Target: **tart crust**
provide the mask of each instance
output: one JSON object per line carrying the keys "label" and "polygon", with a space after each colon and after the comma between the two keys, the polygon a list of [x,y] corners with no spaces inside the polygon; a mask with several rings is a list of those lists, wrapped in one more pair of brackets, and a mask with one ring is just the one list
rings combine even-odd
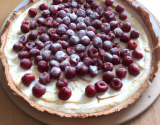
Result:
{"label": "tart crust", "polygon": [[8,81],[8,84],[12,90],[16,92],[19,96],[26,100],[32,107],[34,107],[40,111],[44,112],[45,111],[49,112],[49,113],[58,115],[62,117],[67,117],[71,118],[76,117],[83,118],[87,117],[105,115],[110,114],[114,112],[119,111],[122,109],[126,108],[130,105],[134,103],[146,89],[150,86],[153,79],[158,71],[160,58],[160,35],[158,34],[160,31],[160,26],[158,22],[154,16],[142,5],[137,1],[135,0],[125,0],[130,6],[134,8],[137,13],[141,16],[151,36],[152,40],[151,46],[152,54],[152,63],[151,61],[152,66],[150,70],[149,76],[148,76],[143,84],[141,84],[140,88],[133,95],[123,102],[113,107],[110,107],[100,112],[84,114],[73,114],[65,113],[48,108],[39,104],[38,104],[29,98],[17,88],[9,72],[9,66],[7,62],[7,59],[4,52],[4,48],[5,46],[8,33],[14,19],[19,15],[25,10],[39,0],[31,0],[29,4],[15,12],[13,12],[13,16],[11,20],[8,20],[9,26],[6,27],[6,30],[4,34],[2,35],[1,40],[2,46],[1,44],[0,57],[1,58],[4,68],[5,66],[5,71],[6,77]]}

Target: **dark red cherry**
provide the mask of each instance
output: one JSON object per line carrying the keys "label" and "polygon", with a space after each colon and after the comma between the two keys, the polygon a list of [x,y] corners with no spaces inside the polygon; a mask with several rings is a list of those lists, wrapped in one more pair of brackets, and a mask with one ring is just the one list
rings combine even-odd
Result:
{"label": "dark red cherry", "polygon": [[120,56],[114,55],[113,54],[112,63],[113,65],[117,65],[121,63],[121,61],[119,57]]}
{"label": "dark red cherry", "polygon": [[60,10],[59,12],[58,10],[57,16],[63,19],[66,15],[66,12],[64,10]]}
{"label": "dark red cherry", "polygon": [[69,37],[67,35],[63,35],[60,39],[61,40],[68,41]]}
{"label": "dark red cherry", "polygon": [[52,58],[52,52],[49,50],[44,50],[42,53],[43,60],[47,61],[47,62],[51,60]]}
{"label": "dark red cherry", "polygon": [[103,67],[103,71],[106,71],[104,72],[108,71],[112,71],[113,69],[113,64],[109,62],[105,62],[107,63],[104,63]]}
{"label": "dark red cherry", "polygon": [[49,63],[49,64],[51,68],[56,67],[60,67],[59,61],[58,63],[56,60],[51,60]]}
{"label": "dark red cherry", "polygon": [[30,21],[29,25],[31,30],[33,30],[37,28],[37,24],[35,19],[34,19]]}
{"label": "dark red cherry", "polygon": [[107,40],[107,42],[106,40],[103,44],[103,48],[105,51],[109,51],[113,46],[113,43],[112,42]]}
{"label": "dark red cherry", "polygon": [[108,88],[107,84],[103,81],[99,81],[95,83],[95,87],[98,93],[99,92],[105,92],[109,89]]}
{"label": "dark red cherry", "polygon": [[73,36],[75,36],[75,32],[73,30],[69,29],[66,31],[66,35],[70,37]]}
{"label": "dark red cherry", "polygon": [[41,34],[42,33],[46,33],[46,27],[42,26],[41,25],[38,29],[38,33]]}
{"label": "dark red cherry", "polygon": [[51,79],[50,74],[46,72],[45,72],[41,74],[39,78],[39,82],[44,85],[48,84],[49,82],[50,84]]}
{"label": "dark red cherry", "polygon": [[78,17],[76,21],[78,23],[83,22],[84,24],[84,18],[82,17]]}
{"label": "dark red cherry", "polygon": [[122,13],[124,11],[124,7],[121,5],[117,5],[115,9],[117,11],[115,12]]}
{"label": "dark red cherry", "polygon": [[83,59],[83,63],[87,66],[89,67],[92,63],[92,59],[90,57],[86,57]]}
{"label": "dark red cherry", "polygon": [[99,67],[95,66],[90,65],[89,68],[89,75],[92,77],[94,77],[98,75],[98,68]]}
{"label": "dark red cherry", "polygon": [[104,16],[109,22],[114,20],[115,16],[115,14],[111,11],[106,11],[104,14]]}
{"label": "dark red cherry", "polygon": [[54,79],[59,79],[59,78],[61,74],[61,69],[58,67],[53,67],[50,72],[51,77]]}
{"label": "dark red cherry", "polygon": [[48,9],[48,5],[46,3],[42,3],[39,7],[40,10],[47,10]]}
{"label": "dark red cherry", "polygon": [[72,65],[68,62],[70,61],[65,60],[61,62],[59,68],[60,66],[60,68],[63,72],[67,66],[71,66]]}
{"label": "dark red cherry", "polygon": [[56,83],[56,87],[60,89],[64,88],[62,87],[67,87],[68,86],[68,82],[67,79],[63,78],[59,79],[58,79]]}
{"label": "dark red cherry", "polygon": [[81,53],[85,51],[85,46],[82,45],[82,44],[78,44],[75,46],[75,50],[77,53]]}
{"label": "dark red cherry", "polygon": [[75,13],[79,10],[77,8],[73,8],[72,11],[72,13]]}
{"label": "dark red cherry", "polygon": [[49,41],[50,38],[49,35],[48,35],[45,33],[44,33],[40,35],[39,40],[43,42]]}
{"label": "dark red cherry", "polygon": [[126,23],[121,23],[123,24],[119,27],[121,28],[123,32],[129,32],[131,29],[131,24],[128,22],[124,22]]}
{"label": "dark red cherry", "polygon": [[59,7],[55,5],[51,5],[49,9],[50,13],[53,15],[55,15],[58,11]]}
{"label": "dark red cherry", "polygon": [[36,16],[37,15],[37,11],[36,8],[30,8],[28,12],[29,16],[32,18]]}
{"label": "dark red cherry", "polygon": [[113,78],[111,82],[110,83],[110,87],[115,90],[120,90],[122,88],[123,84],[121,80],[117,78]]}
{"label": "dark red cherry", "polygon": [[77,3],[82,4],[83,4],[84,0],[76,0]]}
{"label": "dark red cherry", "polygon": [[[77,19],[77,15],[75,13],[77,12],[74,12],[70,14],[70,18],[72,22],[75,22]],[[75,9],[72,9],[72,11],[75,10],[73,11],[77,11],[77,8],[73,8]]]}
{"label": "dark red cherry", "polygon": [[87,3],[83,6],[87,9],[88,8],[91,8],[91,5],[88,3]]}
{"label": "dark red cherry", "polygon": [[90,4],[96,0],[85,0],[87,1],[85,2]]}
{"label": "dark red cherry", "polygon": [[100,59],[94,58],[92,60],[92,65],[94,65],[98,67],[98,70],[102,69],[103,65],[103,63]]}
{"label": "dark red cherry", "polygon": [[[91,40],[95,37],[95,33],[92,31],[87,31],[87,35],[89,38],[90,39],[86,38],[89,39],[87,41]],[[86,40],[85,39],[85,41],[86,41]],[[88,43],[89,43],[89,42],[88,41]]]}
{"label": "dark red cherry", "polygon": [[138,45],[135,41],[131,40],[128,42],[128,49],[133,50],[135,50],[136,49]]}
{"label": "dark red cherry", "polygon": [[59,35],[55,33],[56,34],[52,34],[51,36],[51,39],[54,41],[58,41],[59,39]]}
{"label": "dark red cherry", "polygon": [[127,73],[126,69],[124,68],[120,68],[116,69],[116,74],[118,78],[125,78]]}
{"label": "dark red cherry", "polygon": [[78,3],[75,1],[73,1],[71,5],[72,8],[77,8]]}
{"label": "dark red cherry", "polygon": [[52,34],[56,34],[54,33],[56,32],[54,28],[50,28],[47,30],[47,34],[51,36]]}
{"label": "dark red cherry", "polygon": [[29,34],[29,39],[32,40],[36,40],[38,36],[38,32],[36,31],[31,31]]}
{"label": "dark red cherry", "polygon": [[58,96],[58,98],[65,101],[69,99],[70,98],[72,93],[70,88],[66,87],[64,87],[59,91]]}
{"label": "dark red cherry", "polygon": [[125,56],[122,61],[122,64],[125,66],[129,66],[132,62],[133,64],[133,58],[130,56]]}
{"label": "dark red cherry", "polygon": [[111,20],[110,25],[111,30],[113,30],[117,28],[118,26],[118,22],[116,21],[112,21]]}
{"label": "dark red cherry", "polygon": [[130,37],[133,39],[137,39],[138,38],[140,34],[138,30],[132,30],[130,33]]}
{"label": "dark red cherry", "polygon": [[28,73],[26,73],[21,79],[22,83],[27,86],[28,86],[32,83],[31,82],[35,80],[35,78],[32,74]]}
{"label": "dark red cherry", "polygon": [[80,41],[80,39],[76,36],[71,36],[69,41],[69,45],[72,46],[73,46],[77,45]]}
{"label": "dark red cherry", "polygon": [[126,33],[125,33],[120,37],[120,41],[126,43],[128,43],[130,40],[130,35],[129,35]]}
{"label": "dark red cherry", "polygon": [[35,84],[35,85],[32,89],[32,93],[35,97],[39,98],[45,94],[46,92],[46,87],[44,85],[40,84]]}
{"label": "dark red cherry", "polygon": [[65,25],[69,25],[71,22],[70,18],[67,16],[66,16],[63,18],[63,22]]}
{"label": "dark red cherry", "polygon": [[136,49],[132,52],[133,57],[135,57],[137,59],[142,59],[143,57],[143,53],[140,51]]}
{"label": "dark red cherry", "polygon": [[35,57],[39,55],[40,55],[40,50],[35,48],[32,48],[30,51],[31,56]]}
{"label": "dark red cherry", "polygon": [[47,72],[49,68],[48,63],[47,62],[42,60],[41,62],[40,60],[37,66],[39,72],[44,73],[42,72]]}
{"label": "dark red cherry", "polygon": [[62,47],[62,49],[67,49],[69,45],[68,46],[68,42],[64,41],[60,41],[59,43]]}
{"label": "dark red cherry", "polygon": [[87,29],[87,31],[94,31],[92,32],[96,33],[96,29],[92,26],[88,26]]}
{"label": "dark red cherry", "polygon": [[88,67],[82,64],[79,65],[79,63],[76,67],[76,72],[79,76],[83,76],[87,74],[88,72]]}
{"label": "dark red cherry", "polygon": [[76,24],[74,23],[70,23],[69,25],[69,29],[72,29],[74,32],[76,29]]}
{"label": "dark red cherry", "polygon": [[100,48],[99,53],[99,54],[102,59],[105,54],[106,53],[104,49]]}
{"label": "dark red cherry", "polygon": [[21,23],[23,24],[27,24],[27,25],[31,22],[29,20],[25,18],[23,22]]}
{"label": "dark red cherry", "polygon": [[54,59],[57,60],[59,62],[61,62],[67,58],[66,52],[65,54],[63,51],[59,51],[55,54]]}
{"label": "dark red cherry", "polygon": [[132,76],[136,76],[140,74],[140,70],[138,66],[139,65],[137,65],[133,63],[131,63],[128,67],[128,71]]}
{"label": "dark red cherry", "polygon": [[18,52],[23,49],[23,44],[19,42],[18,42],[14,44],[12,49],[16,52]]}
{"label": "dark red cherry", "polygon": [[96,88],[92,85],[88,85],[85,89],[85,95],[90,98],[95,96],[97,92]]}
{"label": "dark red cherry", "polygon": [[123,59],[125,56],[130,56],[130,52],[129,49],[123,48],[125,49],[120,50],[120,55]]}
{"label": "dark red cherry", "polygon": [[110,54],[119,56],[119,48],[115,47],[113,48],[111,48],[109,52],[110,52]]}
{"label": "dark red cherry", "polygon": [[26,69],[26,70],[31,68],[32,64],[32,63],[29,59],[25,58],[21,60],[20,63],[21,68]]}
{"label": "dark red cherry", "polygon": [[103,61],[106,62],[112,62],[113,56],[109,53],[106,52],[103,57]]}
{"label": "dark red cherry", "polygon": [[111,6],[114,2],[114,0],[105,0],[105,4],[108,6]]}
{"label": "dark red cherry", "polygon": [[118,43],[114,43],[113,46],[114,47],[120,48],[119,44]]}
{"label": "dark red cherry", "polygon": [[[116,36],[115,35],[113,32],[109,32],[108,35],[112,41],[113,40],[114,40]],[[114,44],[116,44],[115,42]]]}
{"label": "dark red cherry", "polygon": [[74,67],[68,66],[65,68],[65,77],[69,79],[73,79],[76,75],[76,69]]}
{"label": "dark red cherry", "polygon": [[84,58],[89,56],[88,55],[88,54],[84,52],[82,53],[80,53],[79,56],[81,59],[82,62]]}
{"label": "dark red cherry", "polygon": [[37,56],[34,58],[34,62],[37,66],[39,62],[42,61],[42,56]]}
{"label": "dark red cherry", "polygon": [[63,3],[63,0],[53,0],[53,5],[55,5]]}
{"label": "dark red cherry", "polygon": [[126,20],[127,16],[128,15],[124,12],[123,12],[119,15],[119,19],[122,20]]}
{"label": "dark red cherry", "polygon": [[86,24],[82,22],[78,23],[77,24],[77,31],[82,30],[86,30],[87,28]]}
{"label": "dark red cherry", "polygon": [[18,56],[20,59],[29,58],[30,58],[30,55],[28,51],[24,51],[22,50],[18,52]]}
{"label": "dark red cherry", "polygon": [[97,49],[93,47],[91,48],[89,48],[88,51],[88,56],[92,58],[97,58],[99,54]]}
{"label": "dark red cherry", "polygon": [[76,49],[71,48],[67,48],[66,53],[67,51],[68,56],[72,56],[71,55],[76,53],[75,50]]}
{"label": "dark red cherry", "polygon": [[97,49],[102,47],[102,39],[99,37],[95,37],[94,39],[93,37],[92,44],[93,44],[96,49],[97,47]]}
{"label": "dark red cherry", "polygon": [[76,66],[80,61],[80,57],[78,55],[74,54],[73,53],[70,57],[70,64]]}
{"label": "dark red cherry", "polygon": [[109,23],[102,23],[101,27],[101,31],[105,33],[106,34],[108,34],[110,32],[110,28],[111,28]]}
{"label": "dark red cherry", "polygon": [[92,26],[97,29],[101,28],[101,26],[102,22],[98,19],[96,19],[92,21],[91,26]]}
{"label": "dark red cherry", "polygon": [[47,26],[51,26],[53,23],[53,18],[52,17],[48,17],[44,20],[44,24]]}
{"label": "dark red cherry", "polygon": [[44,25],[44,21],[45,19],[41,17],[40,16],[37,20],[37,24],[40,25]]}
{"label": "dark red cherry", "polygon": [[36,41],[35,44],[37,48],[37,49],[41,50],[43,47],[44,45],[45,44],[40,41]]}
{"label": "dark red cherry", "polygon": [[91,24],[91,20],[92,21],[90,17],[85,17],[84,19],[84,23],[88,26],[92,25]]}
{"label": "dark red cherry", "polygon": [[103,76],[103,81],[106,81],[104,82],[109,83],[114,77],[114,73],[110,71],[108,71],[104,73]]}
{"label": "dark red cherry", "polygon": [[24,33],[28,33],[30,29],[30,26],[26,24],[22,24],[21,27],[21,31]]}
{"label": "dark red cherry", "polygon": [[80,8],[81,9],[78,9],[76,14],[77,14],[78,17],[86,17],[86,13],[85,10],[84,10]]}
{"label": "dark red cherry", "polygon": [[117,28],[113,30],[113,32],[117,38],[122,36],[123,34],[123,32],[121,28]]}
{"label": "dark red cherry", "polygon": [[44,18],[50,17],[50,11],[48,10],[43,10],[41,13]]}
{"label": "dark red cherry", "polygon": [[58,43],[54,43],[51,48],[52,54],[55,55],[58,51],[62,50],[62,46]]}
{"label": "dark red cherry", "polygon": [[81,30],[77,32],[77,35],[80,39],[84,36],[86,36],[86,31],[85,30]]}
{"label": "dark red cherry", "polygon": [[93,20],[101,18],[100,17],[98,13],[96,12],[92,12],[90,15],[90,18]]}

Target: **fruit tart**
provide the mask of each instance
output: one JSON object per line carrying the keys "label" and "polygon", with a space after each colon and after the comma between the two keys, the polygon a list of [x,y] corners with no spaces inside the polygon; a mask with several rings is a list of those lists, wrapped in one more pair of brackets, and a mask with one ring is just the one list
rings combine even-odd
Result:
{"label": "fruit tart", "polygon": [[44,111],[64,117],[78,117],[83,118],[91,116],[95,116],[106,115],[120,110],[127,107],[135,102],[139,97],[150,85],[158,70],[158,65],[160,52],[159,45],[159,27],[157,21],[153,15],[138,2],[135,0],[77,0],[73,1],[69,0],[43,0],[35,1],[32,0],[24,7],[13,13],[12,19],[8,20],[8,25],[1,39],[2,44],[0,56],[4,67],[9,86],[18,95],[24,99],[33,107],[43,112]]}

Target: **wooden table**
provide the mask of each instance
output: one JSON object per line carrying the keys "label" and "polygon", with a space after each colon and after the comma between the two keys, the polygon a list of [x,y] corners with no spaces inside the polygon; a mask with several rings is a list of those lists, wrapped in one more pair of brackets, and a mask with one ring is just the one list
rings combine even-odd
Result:
{"label": "wooden table", "polygon": [[[0,125],[38,125],[44,125],[44,124],[34,119],[25,113],[14,104],[8,96],[4,90],[1,84],[0,85],[0,100],[1,98],[0,105]],[[153,104],[144,112],[143,113],[132,120],[122,125],[159,125],[160,123],[160,95]],[[14,8],[22,2],[22,0],[0,0],[0,29],[5,20],[8,16],[13,10]]]}

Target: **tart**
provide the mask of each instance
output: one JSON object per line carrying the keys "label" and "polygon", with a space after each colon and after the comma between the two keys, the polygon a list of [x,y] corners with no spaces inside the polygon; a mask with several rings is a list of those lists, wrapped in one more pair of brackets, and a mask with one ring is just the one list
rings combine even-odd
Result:
{"label": "tart", "polygon": [[158,70],[159,54],[159,27],[156,20],[152,14],[148,11],[138,2],[134,0],[107,0],[103,1],[85,0],[78,0],[74,1],[66,0],[41,0],[39,1],[30,1],[30,3],[24,7],[13,13],[12,19],[7,21],[9,24],[1,39],[2,44],[0,56],[5,69],[5,73],[8,81],[8,85],[20,96],[26,100],[31,106],[43,112],[44,111],[64,117],[79,117],[83,118],[91,116],[95,116],[106,115],[120,110],[127,107],[135,102],[139,97],[150,85]]}

